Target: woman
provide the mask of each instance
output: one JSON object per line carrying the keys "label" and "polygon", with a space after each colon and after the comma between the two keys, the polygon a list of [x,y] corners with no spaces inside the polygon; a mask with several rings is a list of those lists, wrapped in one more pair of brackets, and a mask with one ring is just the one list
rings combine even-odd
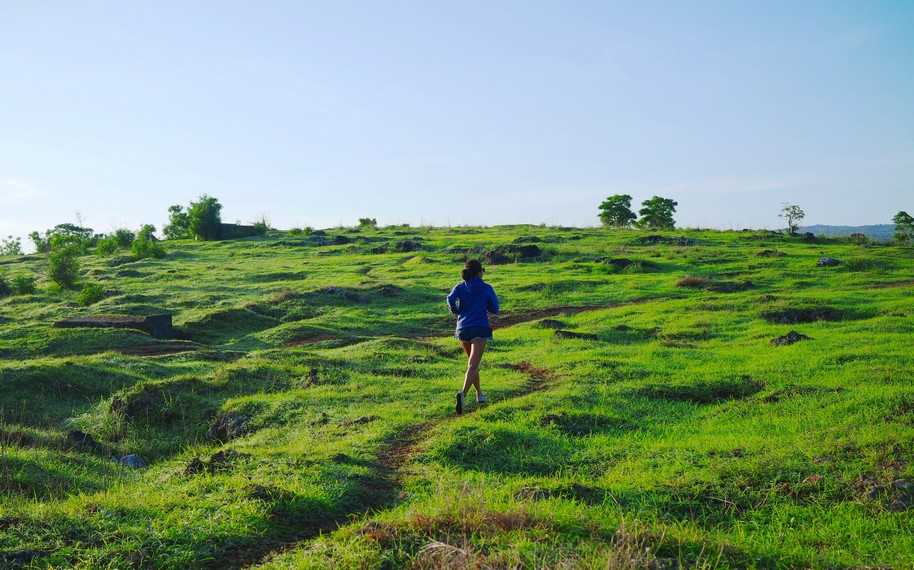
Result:
{"label": "woman", "polygon": [[483,403],[487,400],[480,387],[479,367],[486,344],[493,337],[487,313],[499,314],[499,302],[493,288],[482,280],[483,269],[479,260],[468,260],[462,272],[463,282],[456,285],[447,297],[447,303],[451,313],[458,316],[455,336],[460,342],[468,358],[468,365],[462,390],[456,394],[456,413],[462,415],[465,395],[471,385],[475,387],[477,403]]}

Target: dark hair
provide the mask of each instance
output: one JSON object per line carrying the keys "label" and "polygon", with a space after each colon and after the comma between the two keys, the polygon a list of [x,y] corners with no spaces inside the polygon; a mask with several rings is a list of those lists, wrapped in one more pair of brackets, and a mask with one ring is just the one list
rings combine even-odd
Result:
{"label": "dark hair", "polygon": [[466,260],[464,269],[462,271],[462,277],[464,281],[469,281],[481,275],[484,271],[480,262],[476,259]]}

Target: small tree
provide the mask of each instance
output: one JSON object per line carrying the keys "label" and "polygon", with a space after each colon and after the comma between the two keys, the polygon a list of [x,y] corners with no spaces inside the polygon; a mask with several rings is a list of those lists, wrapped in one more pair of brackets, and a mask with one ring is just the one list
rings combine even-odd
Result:
{"label": "small tree", "polygon": [[10,235],[6,239],[0,240],[0,256],[9,256],[22,255],[21,238]]}
{"label": "small tree", "polygon": [[165,250],[155,237],[154,234],[156,230],[153,225],[145,224],[137,233],[130,250],[137,259],[152,258],[163,258],[166,254]]}
{"label": "small tree", "polygon": [[98,240],[95,249],[96,254],[103,256],[111,255],[119,249],[118,238],[114,235],[110,235]]}
{"label": "small tree", "polygon": [[221,212],[222,206],[215,197],[211,197],[205,194],[195,202],[191,202],[190,206],[187,213],[189,234],[196,239],[207,240],[214,240],[219,239],[221,232]]}
{"label": "small tree", "polygon": [[804,210],[798,205],[785,203],[783,206],[779,217],[784,218],[787,223],[787,227],[788,233],[792,235],[796,234],[799,228],[799,223],[805,216]]}
{"label": "small tree", "polygon": [[48,268],[49,278],[62,287],[68,288],[73,286],[77,282],[79,271],[79,265],[78,256],[81,252],[76,244],[71,244],[61,247],[52,249],[48,258]]}
{"label": "small tree", "polygon": [[655,196],[650,199],[643,202],[642,207],[639,211],[640,218],[636,224],[640,227],[652,229],[671,229],[675,228],[675,221],[673,216],[679,203],[671,199]]}
{"label": "small tree", "polygon": [[119,248],[129,248],[136,237],[134,233],[128,229],[122,228],[116,230],[113,235]]}
{"label": "small tree", "polygon": [[50,251],[50,244],[47,231],[43,236],[38,231],[34,231],[29,234],[29,238],[33,243],[37,253],[46,253]]}
{"label": "small tree", "polygon": [[895,239],[901,243],[909,243],[914,241],[914,218],[904,211],[899,211],[893,218],[893,222],[895,225]]}
{"label": "small tree", "polygon": [[367,217],[363,218],[359,218],[359,227],[363,229],[367,229],[376,228],[378,224],[377,220],[374,218],[370,218]]}
{"label": "small tree", "polygon": [[18,295],[23,295],[34,294],[37,288],[36,285],[36,279],[31,276],[19,275],[13,279],[12,284],[13,292]]}
{"label": "small tree", "polygon": [[635,221],[636,217],[635,213],[631,209],[631,204],[632,196],[624,194],[617,194],[608,197],[599,206],[600,211],[599,216],[602,224],[607,227],[624,228],[628,227]]}
{"label": "small tree", "polygon": [[189,220],[188,213],[184,211],[182,206],[178,205],[173,205],[168,208],[169,214],[169,224],[164,227],[163,232],[166,239],[184,239],[190,237]]}

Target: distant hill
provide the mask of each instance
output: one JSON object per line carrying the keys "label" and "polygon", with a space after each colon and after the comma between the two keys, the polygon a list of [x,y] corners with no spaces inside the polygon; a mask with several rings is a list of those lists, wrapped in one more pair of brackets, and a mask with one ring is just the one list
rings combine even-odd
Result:
{"label": "distant hill", "polygon": [[835,225],[815,225],[799,228],[799,232],[807,232],[828,237],[835,237],[848,236],[855,233],[860,233],[874,240],[891,240],[895,232],[895,228],[894,224],[879,224],[877,225],[851,226]]}

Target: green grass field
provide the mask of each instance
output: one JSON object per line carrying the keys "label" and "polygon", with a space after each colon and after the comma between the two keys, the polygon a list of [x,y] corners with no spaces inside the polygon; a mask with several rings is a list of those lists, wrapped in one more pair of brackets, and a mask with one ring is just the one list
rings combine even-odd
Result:
{"label": "green grass field", "polygon": [[[0,568],[38,568],[807,568],[914,567],[914,261],[911,248],[792,238],[768,232],[648,232],[513,226],[491,228],[328,230],[325,236],[273,232],[266,237],[222,242],[168,242],[164,259],[81,257],[83,281],[102,283],[107,296],[89,307],[41,280],[37,294],[0,298]],[[498,290],[504,308],[481,371],[491,401],[458,418],[451,407],[466,365],[443,300],[465,260],[500,247],[504,263],[487,266],[486,279]],[[141,315],[172,312],[180,339],[158,339],[130,329],[55,328],[57,319],[89,315]],[[0,259],[0,274],[45,276],[45,256]],[[143,470],[122,466],[116,458],[136,453],[149,464]],[[810,338],[780,347],[770,342],[792,330]],[[817,267],[823,255],[843,261],[836,267]],[[536,245],[541,253],[522,258],[521,245]]]}

